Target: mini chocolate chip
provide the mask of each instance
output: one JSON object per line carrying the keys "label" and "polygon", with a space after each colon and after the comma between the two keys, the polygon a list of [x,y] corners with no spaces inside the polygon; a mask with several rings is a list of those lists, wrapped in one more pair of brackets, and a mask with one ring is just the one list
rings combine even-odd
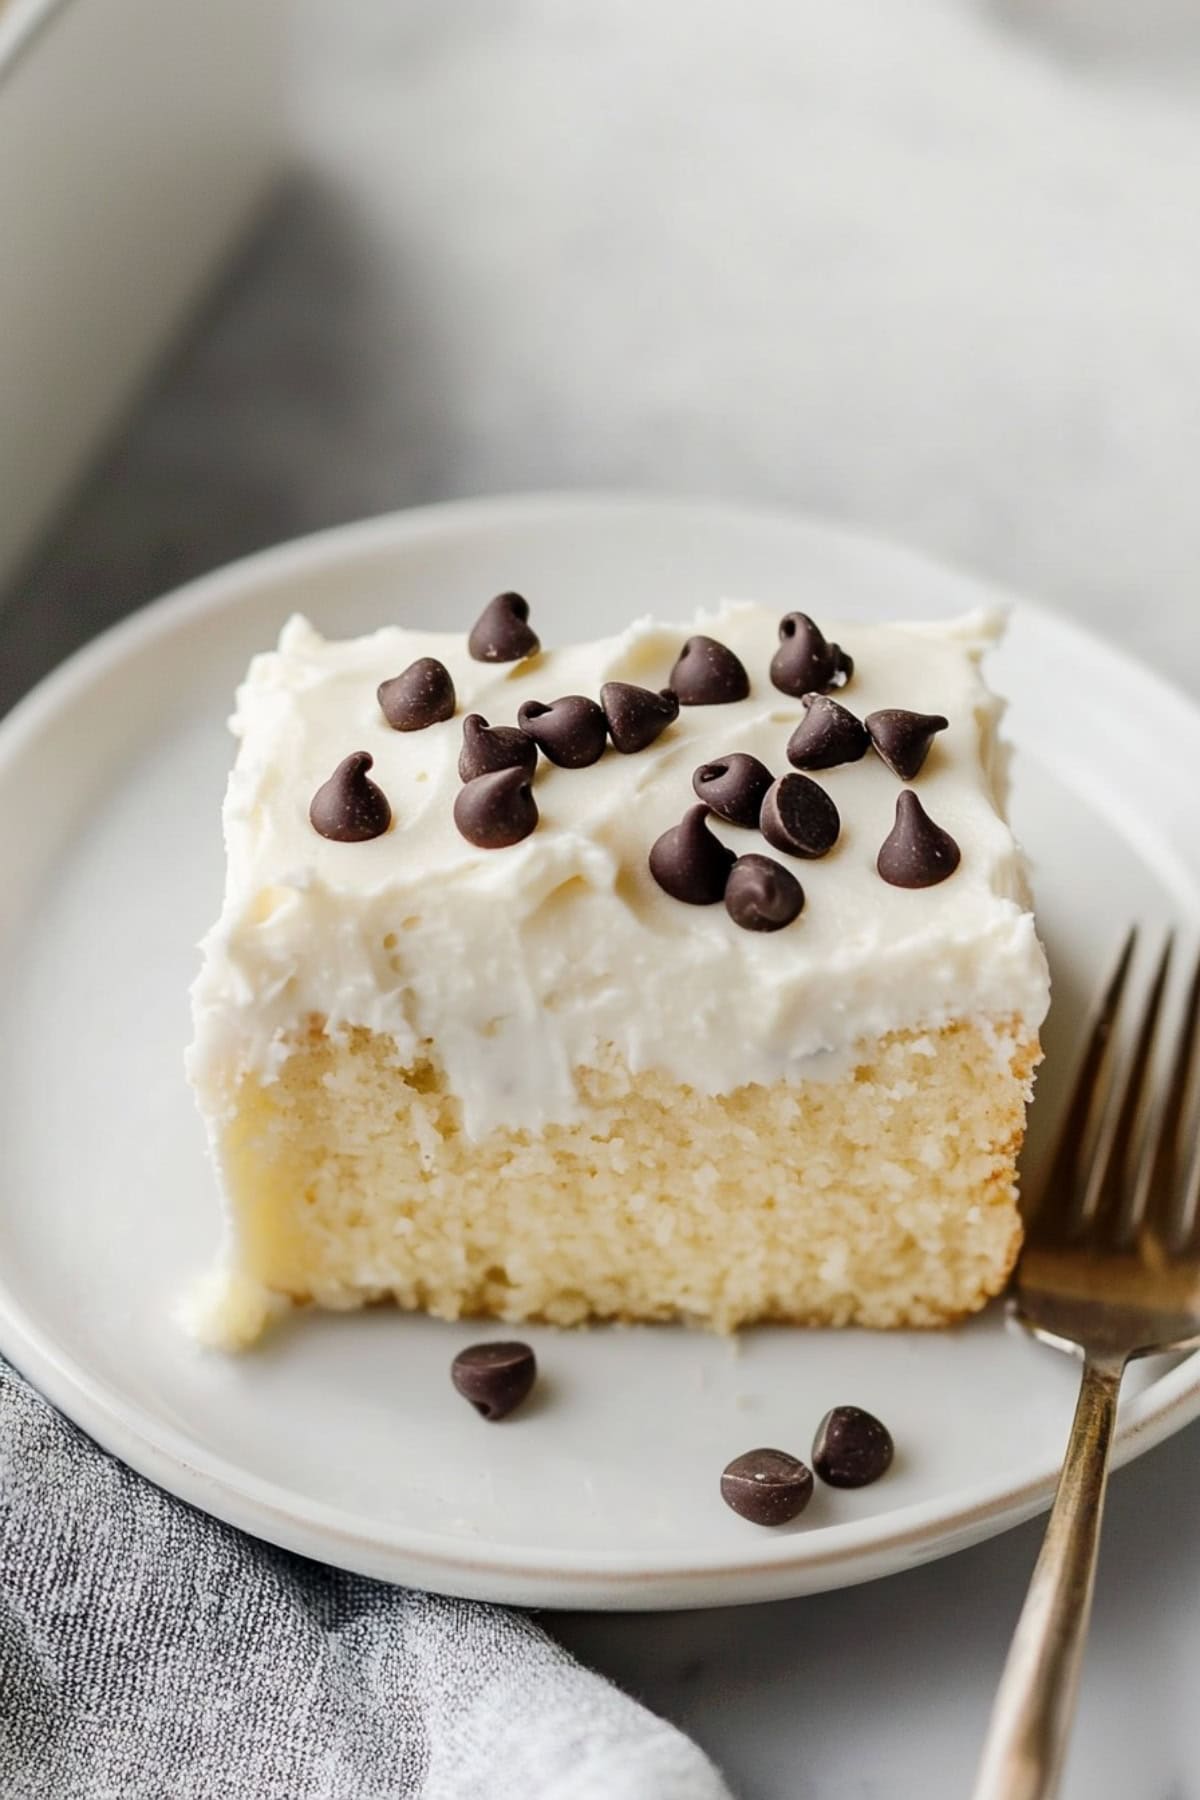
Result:
{"label": "mini chocolate chip", "polygon": [[600,697],[614,749],[623,754],[637,753],[651,745],[679,715],[679,699],[670,688],[657,692],[624,682],[610,681],[601,686]]}
{"label": "mini chocolate chip", "polygon": [[840,833],[840,818],[837,807],[826,791],[804,774],[787,774],[775,782],[764,799],[760,819],[761,833],[774,848],[808,859],[822,858],[832,849]]}
{"label": "mini chocolate chip", "polygon": [[484,1419],[495,1422],[506,1417],[528,1396],[536,1380],[537,1366],[534,1350],[522,1342],[497,1341],[480,1343],[463,1350],[454,1358],[451,1369],[451,1378],[455,1388]]}
{"label": "mini chocolate chip", "polygon": [[787,758],[794,767],[803,770],[823,770],[862,759],[871,745],[866,727],[856,716],[838,702],[822,694],[810,693],[803,696],[805,716],[796,728],[787,744]]}
{"label": "mini chocolate chip", "polygon": [[434,657],[424,657],[414,662],[398,676],[382,683],[377,690],[378,702],[389,725],[400,732],[416,731],[453,717],[456,705],[454,684],[446,667]]}
{"label": "mini chocolate chip", "polygon": [[538,758],[537,745],[524,732],[509,726],[489,726],[482,714],[469,714],[463,721],[463,740],[458,762],[458,774],[464,782],[508,768],[521,768],[532,777]]}
{"label": "mini chocolate chip", "polygon": [[828,1412],[819,1424],[813,1445],[813,1467],[823,1481],[838,1488],[859,1488],[873,1483],[887,1471],[893,1461],[894,1447],[892,1436],[878,1418],[856,1406],[839,1406]]}
{"label": "mini chocolate chip", "polygon": [[936,885],[954,873],[962,857],[956,841],[929,817],[914,791],[907,788],[898,793],[894,825],[877,856],[877,871],[884,880],[898,887],[915,889]]}
{"label": "mini chocolate chip", "polygon": [[692,782],[695,793],[719,817],[731,824],[752,828],[757,827],[764,797],[773,782],[772,774],[757,758],[745,753],[733,753],[700,766],[694,773]]}
{"label": "mini chocolate chip", "polygon": [[706,823],[709,813],[707,806],[697,805],[688,810],[679,824],[665,832],[656,840],[649,853],[650,870],[658,885],[675,899],[694,905],[714,904],[722,900],[730,869],[736,860],[733,853],[712,834]]}
{"label": "mini chocolate chip", "polygon": [[770,665],[771,680],[778,689],[794,697],[846,685],[853,672],[853,659],[835,643],[828,642],[819,628],[809,616],[801,612],[791,612],[782,619],[779,626],[779,646]]}
{"label": "mini chocolate chip", "polygon": [[744,929],[761,932],[775,931],[793,922],[803,909],[805,898],[802,887],[793,874],[773,859],[759,854],[749,854],[738,859],[730,872],[724,898],[726,908],[735,924]]}
{"label": "mini chocolate chip", "polygon": [[607,721],[601,708],[595,701],[580,695],[569,695],[548,703],[527,700],[518,710],[518,725],[553,764],[565,768],[582,768],[595,763],[602,755],[607,743]]}
{"label": "mini chocolate chip", "polygon": [[753,1523],[769,1527],[784,1524],[799,1516],[809,1504],[814,1488],[813,1474],[803,1462],[785,1452],[770,1448],[761,1448],[747,1452],[731,1461],[722,1473],[720,1486],[722,1498],[733,1511]]}
{"label": "mini chocolate chip", "polygon": [[366,775],[373,765],[373,757],[367,751],[358,751],[348,756],[338,765],[333,774],[316,792],[310,804],[309,817],[314,829],[325,838],[341,842],[365,841],[378,837],[387,831],[391,821],[391,808],[383,791]]}
{"label": "mini chocolate chip", "polygon": [[929,715],[897,709],[884,709],[868,714],[865,723],[872,745],[890,770],[904,780],[912,780],[919,774],[936,734],[948,728],[948,720],[940,715]]}
{"label": "mini chocolate chip", "polygon": [[540,640],[528,622],[530,610],[528,602],[519,594],[509,591],[495,596],[484,609],[471,631],[468,640],[468,650],[473,659],[485,662],[504,663],[522,660],[536,654],[540,648]]}
{"label": "mini chocolate chip", "polygon": [[696,635],[687,640],[680,651],[669,678],[669,686],[683,706],[731,703],[745,699],[750,691],[749,678],[741,661],[729,648],[708,636]]}
{"label": "mini chocolate chip", "polygon": [[478,848],[494,849],[512,846],[532,833],[538,822],[538,809],[531,790],[531,779],[525,768],[513,767],[478,776],[462,785],[456,797],[453,808],[454,821],[462,836]]}

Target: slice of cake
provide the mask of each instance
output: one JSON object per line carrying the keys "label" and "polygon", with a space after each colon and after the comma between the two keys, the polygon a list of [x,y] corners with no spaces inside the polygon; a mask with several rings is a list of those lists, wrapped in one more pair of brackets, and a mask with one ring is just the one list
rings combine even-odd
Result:
{"label": "slice of cake", "polygon": [[193,1312],[207,1340],[244,1345],[289,1301],[344,1309],[383,1299],[448,1318],[690,1320],[725,1330],[753,1320],[882,1326],[942,1324],[975,1310],[1003,1286],[1021,1237],[1014,1176],[1048,988],[1019,854],[1003,816],[996,702],[979,674],[997,619],[844,628],[833,643],[807,617],[733,604],[687,628],[641,620],[613,639],[541,649],[525,601],[508,593],[490,603],[470,635],[385,629],[355,641],[327,642],[299,617],[249,669],[232,726],[241,743],[224,810],[229,872],[222,915],[205,942],[189,1068],[209,1130],[227,1223],[222,1263]]}

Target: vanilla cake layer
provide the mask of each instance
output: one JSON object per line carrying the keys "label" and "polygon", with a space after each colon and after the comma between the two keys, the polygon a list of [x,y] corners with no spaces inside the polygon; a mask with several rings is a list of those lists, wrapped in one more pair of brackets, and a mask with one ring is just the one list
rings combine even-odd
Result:
{"label": "vanilla cake layer", "polygon": [[1038,1047],[1010,1022],[994,1027],[962,1023],[927,1034],[896,1032],[854,1053],[841,1074],[701,1096],[662,1075],[634,1077],[616,1058],[578,1073],[585,1122],[549,1125],[539,1133],[497,1128],[475,1143],[463,1135],[460,1105],[434,1060],[400,1068],[391,1040],[359,1029],[334,1040],[316,1022],[272,1083],[245,1077],[235,1093],[223,1150],[228,1190],[239,1195],[239,1281],[209,1294],[207,1326],[222,1342],[252,1342],[280,1297],[342,1309],[385,1298],[447,1318],[481,1314],[506,1320],[681,1319],[726,1330],[757,1320],[880,1327],[941,1325],[973,1311],[1003,1286],[1020,1242],[1014,1169]]}
{"label": "vanilla cake layer", "polygon": [[[855,668],[835,697],[858,717],[901,707],[948,718],[917,778],[906,786],[876,753],[812,774],[841,815],[836,844],[816,861],[780,853],[757,832],[710,817],[707,829],[734,854],[769,854],[803,883],[804,911],[782,931],[742,930],[724,905],[681,905],[649,872],[649,847],[689,809],[696,766],[740,752],[786,773],[785,745],[806,710],[769,680],[778,616],[758,606],[731,605],[686,627],[641,620],[615,638],[497,663],[474,660],[463,635],[388,629],[352,642],[328,643],[300,619],[250,669],[232,723],[241,743],[224,810],[228,868],[223,914],[204,944],[190,1066],[218,1168],[227,1228],[221,1266],[195,1316],[205,1337],[247,1343],[277,1306],[302,1297],[339,1308],[383,1296],[450,1316],[692,1318],[725,1328],[755,1317],[880,1324],[935,1323],[976,1307],[1003,1282],[1019,1237],[1012,1172],[1048,989],[1020,856],[1003,816],[999,710],[979,671],[1000,622],[983,614],[941,625],[845,626],[836,632]],[[742,660],[750,691],[731,702],[687,705],[650,748],[571,769],[541,759],[533,786],[538,828],[504,849],[478,848],[454,823],[465,715],[512,727],[523,702],[598,694],[609,681],[663,688],[685,637],[698,628]],[[893,885],[876,867],[902,792],[912,792],[962,854],[949,878],[918,888]],[[366,749],[391,822],[367,841],[331,841],[312,827],[309,802],[345,756]],[[436,658],[454,682],[455,714],[418,731],[391,728],[375,689],[420,658]]]}

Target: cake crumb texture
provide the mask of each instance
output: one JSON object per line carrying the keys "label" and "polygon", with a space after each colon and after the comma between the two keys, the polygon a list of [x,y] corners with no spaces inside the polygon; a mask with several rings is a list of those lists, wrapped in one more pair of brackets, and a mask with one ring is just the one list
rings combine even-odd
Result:
{"label": "cake crumb texture", "polygon": [[228,1094],[218,1146],[232,1211],[224,1290],[206,1295],[204,1337],[242,1348],[288,1299],[342,1310],[385,1299],[449,1319],[475,1315],[573,1325],[589,1319],[684,1320],[727,1331],[758,1320],[879,1327],[943,1325],[976,1310],[1003,1287],[1021,1242],[1014,1170],[1039,1046],[1025,1023],[964,1019],[930,1031],[901,1030],[863,1044],[829,1078],[746,1086],[710,1097],[655,1071],[632,1073],[616,1054],[577,1072],[583,1122],[549,1124],[540,1132],[499,1127],[472,1141],[434,1054],[401,1068],[393,1039],[358,1027],[333,1036],[315,1019],[268,1084],[247,1072]]}

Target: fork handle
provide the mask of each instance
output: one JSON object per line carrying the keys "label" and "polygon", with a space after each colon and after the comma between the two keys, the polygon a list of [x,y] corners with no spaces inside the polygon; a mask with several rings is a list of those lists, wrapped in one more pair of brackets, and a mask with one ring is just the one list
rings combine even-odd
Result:
{"label": "fork handle", "polygon": [[1013,1640],[995,1702],[973,1800],[1052,1800],[1058,1790],[1088,1626],[1111,1447],[1124,1359],[1086,1358],[1071,1434],[1047,1530]]}

